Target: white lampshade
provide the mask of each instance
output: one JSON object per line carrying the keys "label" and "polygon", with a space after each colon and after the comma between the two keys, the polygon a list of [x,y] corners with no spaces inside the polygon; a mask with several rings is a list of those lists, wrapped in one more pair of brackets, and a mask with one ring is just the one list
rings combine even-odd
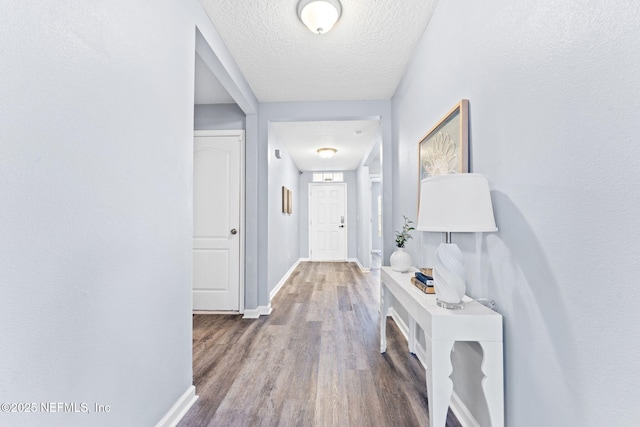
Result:
{"label": "white lampshade", "polygon": [[332,28],[339,18],[342,10],[339,0],[301,0],[297,9],[300,20],[313,32],[319,34],[327,33]]}
{"label": "white lampshade", "polygon": [[422,180],[420,195],[418,220],[416,229],[421,231],[442,232],[488,232],[497,231],[492,205],[488,180],[484,175],[475,173],[461,173],[430,177]]}
{"label": "white lampshade", "polygon": [[488,182],[484,175],[460,173],[427,178],[422,180],[421,184],[417,230],[446,233],[446,241],[440,244],[435,253],[433,275],[437,305],[447,309],[460,309],[464,307],[462,300],[466,292],[464,257],[458,246],[450,241],[450,232],[486,232],[497,231],[493,211]]}

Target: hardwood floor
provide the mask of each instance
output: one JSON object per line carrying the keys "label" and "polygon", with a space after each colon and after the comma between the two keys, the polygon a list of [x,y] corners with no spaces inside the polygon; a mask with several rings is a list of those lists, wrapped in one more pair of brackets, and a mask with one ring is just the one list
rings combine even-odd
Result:
{"label": "hardwood floor", "polygon": [[[427,396],[424,370],[415,356],[408,353],[406,341],[392,320],[387,319],[388,349],[384,355],[379,353],[379,329],[378,325],[379,273],[362,274],[355,263],[305,263],[300,264],[272,302],[274,310],[271,315],[252,320],[226,315],[194,315],[193,345],[194,381],[199,398],[178,426],[428,426]],[[460,426],[450,410],[447,426]]]}

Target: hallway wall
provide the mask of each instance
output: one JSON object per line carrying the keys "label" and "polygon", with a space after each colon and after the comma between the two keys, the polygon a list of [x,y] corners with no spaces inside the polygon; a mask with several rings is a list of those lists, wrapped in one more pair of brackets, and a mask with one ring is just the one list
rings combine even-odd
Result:
{"label": "hallway wall", "polygon": [[[636,1],[622,0],[614,4],[604,0],[570,2],[560,1],[533,2],[449,0],[440,2],[393,99],[394,183],[394,229],[399,229],[402,214],[417,212],[417,141],[463,97],[470,100],[470,170],[488,175],[499,232],[480,235],[454,233],[453,238],[465,254],[469,296],[494,299],[504,319],[506,426],[632,426],[640,422],[640,408],[636,402],[639,378],[640,313],[633,302],[640,297],[636,280],[640,242],[637,214],[640,210],[640,172],[635,163],[640,156],[638,112],[640,108],[640,6]],[[453,356],[455,389],[481,425],[487,425],[486,406],[480,394],[480,377],[473,376],[482,355],[476,346],[457,345]],[[423,265],[431,264],[440,234],[418,232],[409,247],[415,260]]]}
{"label": "hallway wall", "polygon": [[237,130],[246,128],[246,116],[242,110],[235,104],[200,104],[194,106],[194,130]]}
{"label": "hallway wall", "polygon": [[[0,15],[1,84],[0,89],[0,277],[2,296],[0,300],[0,402],[60,402],[90,405],[91,413],[1,413],[0,424],[16,426],[52,425],[79,426],[154,426],[191,386],[192,177],[194,113],[194,65],[196,26],[214,45],[222,64],[230,64],[228,55],[198,1],[61,1],[53,3],[7,0]],[[92,412],[95,403],[110,406],[110,412]],[[256,131],[248,137],[255,146]]]}
{"label": "hallway wall", "polygon": [[[301,214],[299,190],[299,174],[296,166],[287,151],[281,148],[274,133],[270,131],[269,142],[269,182],[268,221],[269,225],[268,276],[268,288],[270,293],[290,269],[299,260],[300,244],[300,231],[299,224],[301,220]],[[292,191],[293,199],[292,214],[283,213],[281,192],[283,185]],[[280,149],[280,159],[275,158],[275,149]]]}
{"label": "hallway wall", "polygon": [[357,199],[356,207],[357,207],[356,219],[357,235],[357,248],[356,253],[358,261],[363,269],[367,269],[371,268],[371,187],[369,171],[369,167],[361,163],[355,173],[356,175],[357,191],[356,195]]}

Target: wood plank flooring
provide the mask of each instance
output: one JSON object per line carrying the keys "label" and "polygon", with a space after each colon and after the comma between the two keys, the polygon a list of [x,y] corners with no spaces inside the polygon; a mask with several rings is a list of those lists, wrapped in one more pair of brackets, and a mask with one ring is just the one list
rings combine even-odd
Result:
{"label": "wood plank flooring", "polygon": [[[425,373],[416,357],[408,353],[406,341],[392,320],[387,319],[388,349],[384,355],[379,353],[379,329],[378,325],[379,273],[362,274],[354,263],[306,263],[299,265],[272,302],[273,310],[271,315],[252,320],[230,315],[194,315],[193,345],[194,381],[199,398],[178,426],[355,426],[428,426],[428,413]],[[450,410],[447,426],[460,426]]]}

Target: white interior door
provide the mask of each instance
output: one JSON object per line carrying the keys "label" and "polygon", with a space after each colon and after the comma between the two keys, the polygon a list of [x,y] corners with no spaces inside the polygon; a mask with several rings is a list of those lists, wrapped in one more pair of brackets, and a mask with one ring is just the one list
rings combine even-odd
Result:
{"label": "white interior door", "polygon": [[196,136],[194,140],[194,199],[193,204],[194,216],[193,257],[194,270],[193,279],[193,310],[240,311],[240,261],[241,175],[241,159],[243,139],[243,132],[209,136]]}
{"label": "white interior door", "polygon": [[347,257],[347,245],[346,188],[346,184],[310,184],[310,227],[310,260],[315,261],[345,261]]}

